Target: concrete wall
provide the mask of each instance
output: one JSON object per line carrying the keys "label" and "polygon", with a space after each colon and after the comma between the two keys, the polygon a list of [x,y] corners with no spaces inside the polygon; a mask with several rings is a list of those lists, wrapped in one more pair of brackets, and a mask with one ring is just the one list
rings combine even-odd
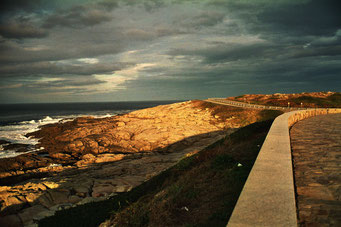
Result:
{"label": "concrete wall", "polygon": [[283,107],[266,105],[250,104],[249,103],[236,101],[228,100],[224,98],[207,98],[209,99],[203,101],[214,103],[238,107],[254,109],[266,109],[279,110],[286,111],[303,110],[310,109],[308,108],[287,107]]}
{"label": "concrete wall", "polygon": [[244,226],[297,226],[297,219],[292,164],[291,149],[290,145],[289,128],[296,122],[306,118],[322,114],[341,113],[341,109],[309,109],[290,112],[281,115],[275,119],[264,142],[254,165],[246,182],[229,221],[227,227]]}
{"label": "concrete wall", "polygon": [[341,109],[338,109],[334,108],[332,109],[311,109],[303,111],[299,111],[291,112],[289,113],[294,113],[289,117],[288,122],[289,127],[293,125],[295,123],[301,120],[318,115],[329,114],[341,113]]}

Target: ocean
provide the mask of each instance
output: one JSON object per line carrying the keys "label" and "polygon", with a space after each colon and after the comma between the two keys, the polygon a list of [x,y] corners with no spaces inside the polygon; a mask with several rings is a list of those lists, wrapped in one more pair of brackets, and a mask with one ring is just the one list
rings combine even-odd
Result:
{"label": "ocean", "polygon": [[171,101],[150,101],[128,102],[107,102],[85,103],[60,103],[38,104],[0,104],[0,158],[5,158],[17,156],[24,153],[33,152],[44,148],[35,148],[38,140],[33,138],[29,138],[25,136],[28,133],[38,130],[40,126],[53,123],[69,121],[82,116],[107,117],[113,116],[130,112],[134,110],[142,109],[162,105],[174,103],[179,101]]}

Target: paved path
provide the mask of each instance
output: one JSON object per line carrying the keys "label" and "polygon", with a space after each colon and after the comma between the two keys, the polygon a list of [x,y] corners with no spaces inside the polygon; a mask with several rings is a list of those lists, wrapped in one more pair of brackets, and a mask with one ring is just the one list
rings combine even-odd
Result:
{"label": "paved path", "polygon": [[270,109],[287,111],[298,110],[304,110],[308,108],[295,108],[289,107],[291,108],[285,107],[271,106],[259,105],[255,104],[251,104],[243,102],[233,101],[222,98],[210,98],[204,101],[218,104],[231,106],[244,108],[261,109]]}
{"label": "paved path", "polygon": [[293,153],[294,171],[297,194],[298,217],[300,226],[341,226],[341,114],[333,114],[331,115],[322,115],[300,121],[293,126],[290,132],[292,149]]}

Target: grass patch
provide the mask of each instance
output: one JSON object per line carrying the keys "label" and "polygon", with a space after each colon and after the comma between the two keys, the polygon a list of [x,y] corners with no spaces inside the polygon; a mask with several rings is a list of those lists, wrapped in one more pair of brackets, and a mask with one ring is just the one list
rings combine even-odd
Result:
{"label": "grass patch", "polygon": [[228,154],[219,154],[221,155],[217,155],[212,161],[211,164],[212,168],[219,170],[223,170],[227,168],[231,168],[236,165],[237,162]]}
{"label": "grass patch", "polygon": [[273,119],[282,114],[283,114],[283,111],[277,110],[264,110],[260,111],[258,115],[259,117],[258,121],[264,121],[268,120]]}
{"label": "grass patch", "polygon": [[[117,226],[225,226],[228,221],[239,195],[256,158],[260,148],[271,125],[272,120],[263,122],[256,123],[240,129],[231,135],[191,157],[184,159],[175,166],[168,170],[169,174],[161,187],[153,192],[147,190],[145,195],[134,203],[111,216],[110,225]],[[136,223],[135,220],[149,220],[145,222]],[[145,217],[147,211],[148,218]],[[141,216],[138,218],[134,215]]]}

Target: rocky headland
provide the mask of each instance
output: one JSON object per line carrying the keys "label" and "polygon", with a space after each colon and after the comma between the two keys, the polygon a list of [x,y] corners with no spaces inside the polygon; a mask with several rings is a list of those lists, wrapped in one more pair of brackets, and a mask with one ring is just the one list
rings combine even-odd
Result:
{"label": "rocky headland", "polygon": [[160,106],[136,111],[127,114],[104,118],[81,117],[68,122],[45,125],[39,131],[26,135],[40,138],[37,147],[45,147],[35,153],[30,153],[11,158],[0,159],[0,199],[1,203],[0,224],[10,226],[19,226],[32,224],[43,217],[51,215],[57,210],[86,203],[105,199],[118,193],[127,191],[173,165],[182,158],[197,152],[225,136],[234,129],[258,120],[257,115],[260,111],[243,109],[212,104],[197,100]]}
{"label": "rocky headland", "polygon": [[229,100],[245,102],[253,104],[268,105],[274,106],[291,107],[314,108],[341,108],[341,92],[328,92],[311,92],[309,93],[305,92],[301,93],[285,94],[278,93],[272,94],[247,94],[235,97],[231,97],[227,98]]}

